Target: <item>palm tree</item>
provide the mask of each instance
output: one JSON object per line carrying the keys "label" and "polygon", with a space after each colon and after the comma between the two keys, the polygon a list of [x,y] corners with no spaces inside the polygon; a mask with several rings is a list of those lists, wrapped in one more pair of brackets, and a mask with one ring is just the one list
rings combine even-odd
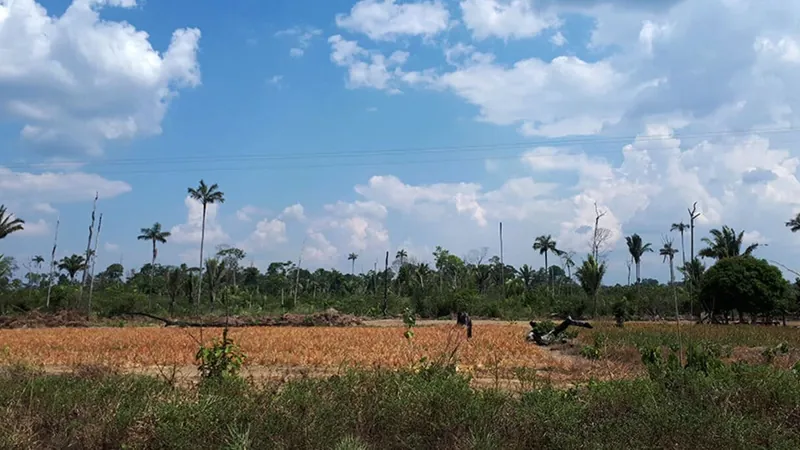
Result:
{"label": "palm tree", "polygon": [[539,252],[540,255],[544,255],[545,261],[545,268],[551,288],[551,295],[552,293],[553,283],[552,274],[549,269],[548,260],[548,253],[552,252],[553,253],[560,256],[563,253],[557,247],[557,243],[553,240],[551,235],[543,235],[536,238],[533,247],[534,250]]}
{"label": "palm tree", "polygon": [[68,274],[71,282],[74,282],[76,274],[86,268],[87,264],[86,260],[83,255],[72,254],[71,256],[62,258],[57,267],[60,270],[66,271]]}
{"label": "palm tree", "polygon": [[351,275],[354,274],[354,264],[358,257],[358,254],[354,253],[350,253],[347,259],[352,262],[351,267]]}
{"label": "palm tree", "polygon": [[404,249],[399,249],[396,254],[396,259],[400,260],[400,264],[401,268],[403,266],[406,259],[407,259],[408,255],[407,251]]}
{"label": "palm tree", "polygon": [[653,251],[650,243],[644,244],[641,237],[635,233],[631,236],[626,237],[626,240],[629,252],[635,264],[636,276],[636,283],[639,284],[641,283],[640,269],[641,265],[641,259],[644,253]]}
{"label": "palm tree", "polygon": [[673,263],[674,255],[679,251],[673,248],[673,241],[665,236],[663,239],[663,247],[659,251],[659,255],[663,256],[663,262],[666,262],[669,258],[670,278],[670,284],[674,284],[675,282],[674,267]]}
{"label": "palm tree", "polygon": [[[200,256],[200,276],[202,280],[203,256],[204,236],[207,208],[207,204],[224,203],[224,193],[219,191],[217,183],[207,186],[202,178],[197,188],[188,188],[187,192],[193,199],[199,201],[203,206],[201,233]],[[198,286],[196,303],[199,307],[202,288],[202,282],[201,281]]]}
{"label": "palm tree", "polygon": [[604,262],[598,262],[590,253],[577,270],[575,274],[582,288],[593,301],[594,307],[594,316],[597,316],[597,301],[598,293],[602,283],[602,280],[606,272],[606,267]]}
{"label": "palm tree", "polygon": [[686,263],[685,253],[684,240],[684,232],[689,230],[689,225],[682,222],[677,223],[673,223],[671,226],[670,231],[679,231],[681,238],[681,250],[683,262],[684,266]]}
{"label": "palm tree", "polygon": [[152,253],[151,266],[152,264],[154,267],[157,256],[157,243],[167,243],[167,238],[171,236],[171,233],[167,231],[162,231],[162,225],[156,221],[150,228],[140,228],[140,235],[136,238],[139,240],[152,241]]}
{"label": "palm tree", "polygon": [[24,220],[17,218],[12,214],[7,212],[5,205],[0,205],[0,239],[4,238],[10,234],[24,229]]}
{"label": "palm tree", "polygon": [[37,268],[41,269],[41,265],[45,262],[44,256],[43,258],[41,255],[35,255],[31,260],[33,264],[37,266]]}
{"label": "palm tree", "polygon": [[726,225],[719,229],[710,230],[711,238],[705,237],[700,240],[709,246],[701,250],[698,255],[704,258],[711,258],[716,260],[743,255],[750,255],[760,245],[757,243],[751,244],[745,248],[744,252],[741,251],[743,243],[744,230],[737,235],[734,229]]}
{"label": "palm tree", "polygon": [[795,232],[800,231],[800,213],[798,213],[795,217],[785,223],[786,227],[790,228],[791,232]]}
{"label": "palm tree", "polygon": [[527,264],[523,264],[520,268],[519,275],[521,279],[526,290],[528,290],[532,287],[533,283],[534,273],[533,269]]}
{"label": "palm tree", "polygon": [[210,258],[206,260],[205,275],[205,281],[207,282],[209,289],[210,301],[212,305],[216,302],[216,295],[219,291],[227,271],[225,261],[221,261],[215,258]]}

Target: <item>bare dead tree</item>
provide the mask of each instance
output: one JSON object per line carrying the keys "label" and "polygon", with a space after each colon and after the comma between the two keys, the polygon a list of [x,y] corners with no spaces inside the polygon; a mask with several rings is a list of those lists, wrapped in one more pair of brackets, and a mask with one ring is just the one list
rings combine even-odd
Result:
{"label": "bare dead tree", "polygon": [[97,202],[99,195],[97,191],[94,199],[92,212],[91,217],[91,222],[89,228],[87,246],[85,258],[86,263],[83,270],[80,289],[79,292],[79,303],[82,303],[82,298],[84,286],[86,283],[87,274],[89,269],[89,262],[92,256],[91,253],[91,246],[95,223],[95,218]]}
{"label": "bare dead tree", "polygon": [[503,255],[503,225],[501,221],[499,224],[500,255],[501,275],[502,290],[503,294],[503,298],[506,298],[505,272],[505,270]]}
{"label": "bare dead tree", "polygon": [[611,234],[610,230],[599,227],[600,219],[606,215],[606,211],[600,211],[596,202],[594,204],[596,216],[592,235],[590,243],[592,254],[595,259],[599,261],[601,257],[605,257],[605,248],[607,243],[610,238]]}
{"label": "bare dead tree", "polygon": [[702,214],[697,211],[697,202],[694,202],[692,208],[687,210],[689,214],[690,218],[690,261],[694,261],[694,221]]}
{"label": "bare dead tree", "polygon": [[627,285],[630,286],[631,282],[631,270],[633,263],[633,262],[632,258],[628,258],[626,261],[627,273]]}
{"label": "bare dead tree", "polygon": [[95,271],[95,265],[97,257],[97,254],[102,223],[103,214],[101,213],[99,217],[97,232],[95,237],[95,241],[94,250],[92,253],[91,267],[90,278],[90,285],[88,297],[88,311],[91,315],[92,307],[92,300],[94,283],[95,279],[94,275]]}
{"label": "bare dead tree", "polygon": [[59,226],[60,226],[60,217],[59,217],[56,224],[55,231],[54,243],[51,254],[48,289],[47,293],[46,302],[46,308],[49,308],[52,288],[53,282],[53,278],[55,266],[55,257],[57,246]]}

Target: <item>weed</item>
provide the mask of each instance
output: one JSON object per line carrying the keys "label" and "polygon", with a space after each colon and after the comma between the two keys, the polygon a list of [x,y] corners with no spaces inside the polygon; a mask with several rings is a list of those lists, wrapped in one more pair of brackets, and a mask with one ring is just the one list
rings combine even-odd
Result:
{"label": "weed", "polygon": [[202,345],[194,358],[200,362],[198,369],[203,379],[210,379],[231,378],[236,377],[246,358],[238,346],[228,336],[228,328],[224,328],[222,334],[222,339],[213,341],[211,347]]}

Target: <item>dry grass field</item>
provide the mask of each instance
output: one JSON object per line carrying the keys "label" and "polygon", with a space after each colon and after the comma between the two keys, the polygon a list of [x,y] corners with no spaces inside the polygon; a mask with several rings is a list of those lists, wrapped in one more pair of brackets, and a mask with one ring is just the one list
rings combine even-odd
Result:
{"label": "dry grass field", "polygon": [[[598,323],[594,330],[581,330],[574,344],[543,349],[524,341],[527,324],[503,322],[476,322],[475,337],[467,342],[463,329],[449,322],[421,323],[410,342],[403,337],[404,328],[396,323],[382,323],[358,327],[271,327],[231,329],[230,335],[247,356],[244,375],[259,379],[283,379],[334,374],[348,367],[367,367],[398,368],[411,367],[422,358],[433,360],[456,352],[459,370],[472,373],[476,385],[513,386],[535,372],[536,379],[558,385],[568,385],[593,379],[600,380],[626,378],[644,373],[637,348],[644,345],[666,346],[699,342],[713,342],[731,349],[729,357],[737,359],[759,359],[764,348],[786,342],[792,350],[776,359],[774,364],[787,365],[800,357],[800,329],[789,327],[683,325],[679,336],[674,323],[649,324],[632,323],[621,329],[606,323]],[[69,371],[80,366],[106,366],[132,372],[147,373],[191,380],[197,376],[194,357],[200,343],[207,343],[220,335],[221,329],[189,329],[150,327],[125,327],[121,328],[49,328],[0,330],[0,365],[19,364],[35,365],[52,372]],[[604,338],[603,357],[594,361],[580,356],[581,346],[592,345],[600,333]]]}

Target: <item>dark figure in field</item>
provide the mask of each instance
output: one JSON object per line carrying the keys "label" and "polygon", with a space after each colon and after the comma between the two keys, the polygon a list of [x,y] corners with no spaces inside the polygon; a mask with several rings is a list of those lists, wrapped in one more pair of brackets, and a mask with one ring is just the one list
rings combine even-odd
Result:
{"label": "dark figure in field", "polygon": [[531,329],[525,339],[530,342],[534,342],[538,345],[543,346],[547,346],[554,342],[559,336],[562,333],[570,326],[576,326],[586,328],[593,328],[591,324],[587,322],[574,320],[568,316],[564,321],[553,329],[546,333],[537,332],[537,323],[534,321],[530,321]]}
{"label": "dark figure in field", "polygon": [[459,312],[457,315],[457,325],[465,326],[467,329],[467,337],[468,339],[472,337],[472,322],[470,316],[465,312]]}

